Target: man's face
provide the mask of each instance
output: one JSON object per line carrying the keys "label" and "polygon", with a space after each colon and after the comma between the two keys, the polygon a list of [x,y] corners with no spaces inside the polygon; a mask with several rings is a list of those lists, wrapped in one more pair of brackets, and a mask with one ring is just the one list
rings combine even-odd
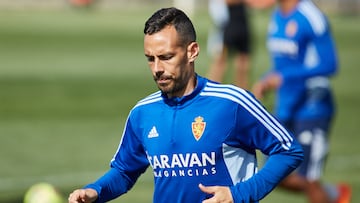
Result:
{"label": "man's face", "polygon": [[[192,54],[195,46],[198,52],[198,46],[196,42],[189,45],[179,43],[178,34],[173,26],[168,26],[159,32],[149,35],[145,35],[144,40],[144,52],[146,57],[154,79],[159,89],[170,97],[180,97],[192,91],[194,84],[189,84],[189,80],[194,76],[194,69],[191,63],[195,60]],[[198,53],[196,51],[196,57]]]}

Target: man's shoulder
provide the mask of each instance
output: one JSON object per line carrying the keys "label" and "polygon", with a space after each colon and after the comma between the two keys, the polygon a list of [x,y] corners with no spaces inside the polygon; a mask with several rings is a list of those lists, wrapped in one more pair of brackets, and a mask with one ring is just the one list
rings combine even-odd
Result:
{"label": "man's shoulder", "polygon": [[137,107],[146,105],[158,102],[159,101],[163,100],[162,94],[161,91],[156,91],[158,92],[155,92],[149,95],[138,101],[134,107],[134,108],[138,108]]}
{"label": "man's shoulder", "polygon": [[[297,9],[298,9],[299,14],[300,13],[304,20],[303,22],[305,22],[309,25],[309,29],[310,29],[317,35],[321,35],[326,32],[328,28],[328,24],[327,19],[325,15],[313,2],[309,1],[300,1],[300,2]],[[303,28],[306,25],[302,25]]]}
{"label": "man's shoulder", "polygon": [[234,92],[242,92],[247,91],[235,85],[231,84],[218,83],[210,80],[207,80],[206,85],[205,83],[204,91],[209,92]]}
{"label": "man's shoulder", "polygon": [[200,95],[203,96],[210,96],[222,98],[229,100],[246,100],[253,99],[253,95],[248,91],[232,84],[223,84],[210,81],[208,81]]}

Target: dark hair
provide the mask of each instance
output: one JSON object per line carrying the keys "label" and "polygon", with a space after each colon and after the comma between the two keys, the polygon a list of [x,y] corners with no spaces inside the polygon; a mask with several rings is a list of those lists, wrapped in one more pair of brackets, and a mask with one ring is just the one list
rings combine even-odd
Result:
{"label": "dark hair", "polygon": [[196,33],[193,25],[191,21],[186,14],[182,11],[173,7],[168,8],[163,8],[157,11],[146,21],[144,30],[144,34],[150,35],[156,33],[160,31],[167,26],[174,26],[179,36],[180,43],[187,45],[192,42],[196,41]]}

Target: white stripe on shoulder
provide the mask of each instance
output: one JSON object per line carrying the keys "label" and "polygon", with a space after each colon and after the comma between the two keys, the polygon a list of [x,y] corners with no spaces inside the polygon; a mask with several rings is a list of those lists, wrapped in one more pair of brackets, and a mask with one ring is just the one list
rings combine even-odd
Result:
{"label": "white stripe on shoulder", "polygon": [[204,89],[200,94],[202,96],[209,96],[218,97],[230,100],[237,103],[242,106],[265,126],[282,144],[282,147],[287,150],[291,147],[291,143],[293,139],[289,134],[287,130],[263,107],[259,102],[245,90],[232,85],[228,85],[212,83],[207,83],[207,85]]}
{"label": "white stripe on shoulder", "polygon": [[322,13],[312,1],[307,0],[304,0],[300,1],[298,6],[299,10],[308,20],[312,28],[317,35],[321,35],[322,34],[326,31],[326,27],[327,25],[325,17]]}
{"label": "white stripe on shoulder", "polygon": [[159,101],[163,99],[161,96],[161,91],[158,91],[146,97],[138,102],[134,107],[135,108],[139,106],[145,105],[151,103],[153,103]]}

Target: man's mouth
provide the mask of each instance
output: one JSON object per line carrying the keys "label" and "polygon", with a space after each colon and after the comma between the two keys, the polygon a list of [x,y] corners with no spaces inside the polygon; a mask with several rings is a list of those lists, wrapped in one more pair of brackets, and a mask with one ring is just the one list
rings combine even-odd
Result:
{"label": "man's mouth", "polygon": [[161,85],[162,84],[169,83],[171,81],[171,77],[158,77],[160,78],[156,78],[156,82]]}

